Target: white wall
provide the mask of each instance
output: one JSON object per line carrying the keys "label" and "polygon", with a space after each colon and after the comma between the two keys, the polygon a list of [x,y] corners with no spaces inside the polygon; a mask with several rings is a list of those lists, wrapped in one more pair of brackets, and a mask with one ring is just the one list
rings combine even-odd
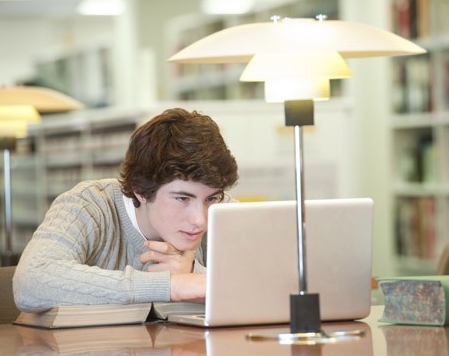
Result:
{"label": "white wall", "polygon": [[[0,56],[1,60],[0,71],[0,85],[10,85],[14,83],[17,78],[27,78],[33,74],[34,59],[37,49],[48,47],[51,43],[51,32],[46,24],[35,20],[11,20],[11,21],[3,19],[0,23]],[[32,28],[33,35],[30,37],[30,28]]]}
{"label": "white wall", "polygon": [[28,79],[34,75],[34,68],[36,60],[40,58],[46,58],[54,56],[64,51],[74,50],[79,46],[88,45],[94,41],[105,38],[111,38],[111,31],[113,23],[110,18],[100,18],[96,19],[88,18],[77,18],[77,20],[53,20],[51,21],[43,19],[12,19],[10,20],[2,18],[0,21],[0,52],[1,56],[0,75],[0,85],[9,85],[13,84],[18,80]]}

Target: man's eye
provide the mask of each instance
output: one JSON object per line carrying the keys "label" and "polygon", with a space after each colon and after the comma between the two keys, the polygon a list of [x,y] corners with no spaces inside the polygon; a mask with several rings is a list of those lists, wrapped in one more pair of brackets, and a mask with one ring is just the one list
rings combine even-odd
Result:
{"label": "man's eye", "polygon": [[181,202],[187,202],[189,199],[189,197],[176,197],[176,201],[177,200]]}
{"label": "man's eye", "polygon": [[214,197],[210,197],[209,200],[208,198],[209,202],[214,203],[218,203],[222,200],[222,196],[212,196]]}

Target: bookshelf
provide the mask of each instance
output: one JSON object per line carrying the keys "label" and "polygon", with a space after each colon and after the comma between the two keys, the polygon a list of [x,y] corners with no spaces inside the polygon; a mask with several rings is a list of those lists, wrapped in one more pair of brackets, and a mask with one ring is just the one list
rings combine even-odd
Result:
{"label": "bookshelf", "polygon": [[[43,218],[48,208],[56,196],[69,189],[81,180],[118,176],[118,167],[124,156],[130,135],[143,119],[143,111],[125,111],[114,109],[98,109],[70,113],[44,116],[42,123],[29,128],[29,136],[20,142],[17,149],[11,157],[12,195],[13,235],[13,247],[15,251],[22,251]],[[3,189],[0,195],[3,200]],[[0,210],[3,215],[3,205]]]}
{"label": "bookshelf", "polygon": [[412,274],[428,274],[436,272],[436,264],[440,253],[449,242],[449,158],[449,25],[447,18],[449,11],[449,0],[391,0],[392,29],[401,36],[414,40],[429,51],[424,55],[392,59],[392,117],[391,124],[393,153],[392,157],[394,218],[395,245],[401,272]]}

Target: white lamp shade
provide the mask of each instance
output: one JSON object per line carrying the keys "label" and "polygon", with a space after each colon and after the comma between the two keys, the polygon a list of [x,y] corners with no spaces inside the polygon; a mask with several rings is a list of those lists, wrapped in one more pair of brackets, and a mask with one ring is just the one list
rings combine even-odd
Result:
{"label": "white lamp shade", "polygon": [[283,102],[289,100],[305,100],[312,99],[316,101],[328,100],[330,97],[330,79],[322,77],[306,77],[296,80],[269,80],[264,82],[265,100],[270,103]]}
{"label": "white lamp shade", "polygon": [[0,105],[0,137],[26,137],[27,133],[28,123],[34,123],[39,122],[41,119],[40,115],[34,107],[29,105]]}
{"label": "white lamp shade", "polygon": [[239,25],[222,30],[205,37],[185,48],[171,57],[169,61],[184,63],[217,63],[248,62],[255,54],[268,52],[277,53],[327,50],[336,51],[344,58],[370,57],[408,55],[424,53],[427,51],[412,42],[385,30],[361,23],[337,20],[328,20],[320,21],[313,19],[286,19],[276,22],[267,22]]}
{"label": "white lamp shade", "polygon": [[352,74],[344,59],[336,51],[303,51],[301,52],[259,53],[254,56],[247,65],[240,78],[241,81],[251,81],[290,80],[293,78],[300,80],[305,77],[326,77],[332,79],[350,78]]}

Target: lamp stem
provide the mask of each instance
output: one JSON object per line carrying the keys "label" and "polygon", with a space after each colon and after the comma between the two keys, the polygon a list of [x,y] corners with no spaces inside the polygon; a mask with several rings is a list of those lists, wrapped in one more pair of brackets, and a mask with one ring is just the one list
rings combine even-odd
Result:
{"label": "lamp stem", "polygon": [[285,119],[286,126],[294,126],[295,158],[295,164],[296,212],[298,263],[299,289],[299,294],[294,294],[290,295],[290,327],[291,333],[314,332],[320,332],[321,324],[320,316],[319,295],[316,293],[311,294],[307,292],[306,261],[305,220],[305,211],[304,176],[303,153],[303,126],[314,124],[314,109],[313,100],[294,100],[292,101],[284,101]]}
{"label": "lamp stem", "polygon": [[5,231],[5,249],[1,256],[1,266],[16,266],[20,255],[13,252],[12,235],[12,208],[11,175],[11,168],[10,159],[11,151],[15,146],[16,138],[0,138],[0,147],[3,148],[4,158],[4,209]]}
{"label": "lamp stem", "polygon": [[11,178],[10,155],[10,151],[7,147],[4,150],[4,189],[5,193],[4,200],[5,209],[4,213],[5,219],[5,252],[8,253],[12,250],[12,210],[11,187]]}
{"label": "lamp stem", "polygon": [[297,206],[296,210],[297,214],[297,233],[298,241],[297,245],[298,253],[299,294],[304,294],[307,290],[306,264],[305,259],[306,259],[305,238],[305,227],[304,188],[303,143],[303,128],[297,124],[294,128],[294,144],[295,152],[294,150],[295,164],[295,180],[296,198]]}

